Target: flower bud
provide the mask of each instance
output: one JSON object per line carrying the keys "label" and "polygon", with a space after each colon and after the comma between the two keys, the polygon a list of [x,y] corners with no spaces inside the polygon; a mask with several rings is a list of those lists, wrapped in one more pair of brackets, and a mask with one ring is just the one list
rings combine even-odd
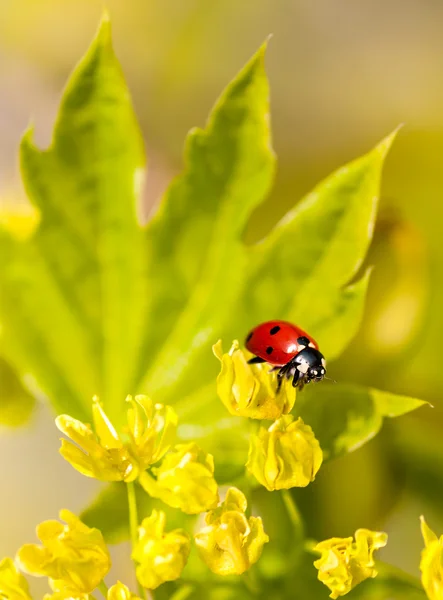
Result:
{"label": "flower bud", "polygon": [[26,578],[19,572],[11,558],[4,558],[0,563],[0,598],[3,600],[32,600],[29,591],[29,587]]}
{"label": "flower bud", "polygon": [[264,531],[261,517],[246,517],[245,513],[247,506],[246,498],[242,492],[235,488],[230,488],[223,503],[216,509],[208,513],[205,518],[206,526],[200,532],[195,535],[195,540],[201,556],[209,568],[215,573],[221,575],[241,574],[250,568],[260,557],[264,544],[268,542],[269,538]]}
{"label": "flower bud", "polygon": [[182,528],[165,533],[165,512],[153,510],[151,516],[144,519],[138,530],[138,542],[133,551],[132,557],[138,564],[136,571],[137,578],[142,586],[151,590],[156,588],[164,582],[178,579],[187,561],[190,550],[190,542],[188,534]]}
{"label": "flower bud", "polygon": [[109,588],[107,595],[107,600],[141,600],[137,596],[131,593],[127,587],[119,581],[117,583]]}
{"label": "flower bud", "polygon": [[332,538],[318,543],[314,549],[322,555],[313,565],[318,569],[318,579],[328,587],[331,592],[330,597],[335,599],[346,594],[361,582],[368,578],[374,578],[377,574],[373,557],[374,551],[385,546],[387,542],[387,534],[383,532],[375,532],[365,529],[358,529],[355,534],[355,543],[352,537],[346,538]]}
{"label": "flower bud", "polygon": [[275,421],[268,429],[261,427],[257,435],[251,435],[247,468],[263,486],[269,490],[288,489],[294,487],[305,487],[313,480],[322,463],[323,454],[319,444],[311,428],[299,418],[295,421],[293,415],[286,415]]}
{"label": "flower bud", "polygon": [[217,378],[217,392],[221,400],[231,414],[256,419],[274,420],[290,412],[295,402],[296,390],[289,381],[285,380],[279,393],[277,393],[277,377],[275,372],[270,372],[270,367],[267,363],[250,365],[246,362],[248,358],[243,351],[239,349],[238,341],[234,341],[230,350],[227,354],[223,353],[221,339],[213,347],[214,354],[221,361],[221,370]]}
{"label": "flower bud", "polygon": [[217,484],[214,478],[214,463],[212,455],[206,453],[195,443],[176,445],[173,451],[166,456],[159,467],[151,469],[156,476],[156,480],[147,472],[142,473],[138,481],[149,495],[160,499],[170,506],[177,508],[188,514],[198,514],[216,506],[219,500]]}
{"label": "flower bud", "polygon": [[437,538],[436,534],[428,527],[423,516],[421,518],[421,529],[424,540],[425,546],[421,556],[420,567],[422,574],[421,581],[429,600],[443,600],[443,536]]}
{"label": "flower bud", "polygon": [[88,527],[77,518],[74,514],[67,510],[60,510],[60,519],[65,521],[66,525],[56,521],[46,521],[37,526],[37,534],[43,545],[30,544],[24,545],[19,551],[17,556],[22,569],[29,574],[39,576],[47,576],[50,580],[51,588],[56,592],[65,593],[69,596],[76,598],[89,593],[96,588],[111,567],[111,562],[109,554],[101,533],[98,529]]}

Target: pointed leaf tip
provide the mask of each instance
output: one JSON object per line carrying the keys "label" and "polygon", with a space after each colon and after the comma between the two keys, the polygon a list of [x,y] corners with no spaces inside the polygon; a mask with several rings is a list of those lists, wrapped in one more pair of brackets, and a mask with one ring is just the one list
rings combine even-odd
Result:
{"label": "pointed leaf tip", "polygon": [[392,132],[380,141],[376,148],[380,152],[382,160],[385,159],[393,143],[396,138],[398,133],[403,126],[403,124],[399,124]]}

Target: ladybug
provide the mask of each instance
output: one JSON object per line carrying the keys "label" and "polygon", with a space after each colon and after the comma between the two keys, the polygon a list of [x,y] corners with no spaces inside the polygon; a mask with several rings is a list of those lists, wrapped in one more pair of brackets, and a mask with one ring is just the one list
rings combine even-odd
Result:
{"label": "ladybug", "polygon": [[319,350],[315,340],[299,327],[288,322],[279,320],[273,320],[261,324],[252,329],[246,338],[245,344],[247,349],[255,355],[248,363],[253,364],[267,362],[275,367],[271,370],[278,370],[278,379],[277,392],[280,390],[283,378],[292,379],[292,385],[301,389],[309,382],[322,380],[326,373],[326,360]]}

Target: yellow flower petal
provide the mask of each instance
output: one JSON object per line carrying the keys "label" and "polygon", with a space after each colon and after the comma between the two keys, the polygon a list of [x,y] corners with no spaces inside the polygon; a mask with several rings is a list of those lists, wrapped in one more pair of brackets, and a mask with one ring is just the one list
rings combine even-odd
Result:
{"label": "yellow flower petal", "polygon": [[61,510],[60,519],[66,521],[65,525],[56,521],[47,521],[40,524],[37,529],[37,533],[43,545],[28,544],[23,546],[19,551],[17,556],[22,569],[32,575],[49,577],[52,589],[56,592],[77,598],[89,593],[97,586],[109,570],[111,565],[109,553],[99,530],[89,528],[68,510]]}
{"label": "yellow flower petal", "polygon": [[138,564],[136,571],[138,581],[147,589],[154,589],[166,581],[172,581],[179,578],[188,558],[190,550],[190,542],[188,534],[184,530],[178,529],[165,533],[165,512],[154,510],[150,517],[144,519],[138,531],[138,542],[133,551],[132,557]]}
{"label": "yellow flower petal", "polygon": [[23,575],[19,572],[11,558],[4,558],[0,563],[0,598],[3,600],[32,600],[29,591],[29,587],[27,581]]}
{"label": "yellow flower petal", "polygon": [[94,396],[92,409],[94,422],[95,430],[100,442],[100,445],[107,449],[121,449],[123,445],[114,427],[105,412],[97,396]]}
{"label": "yellow flower petal", "polygon": [[134,400],[130,395],[126,400],[130,405],[127,412],[127,417],[132,453],[140,460],[140,471],[144,470],[149,466],[159,461],[169,450],[175,438],[178,417],[172,407],[154,403],[151,399],[143,395],[137,395]]}
{"label": "yellow flower petal", "polygon": [[214,478],[214,464],[212,455],[204,453],[195,443],[176,445],[174,450],[164,458],[161,466],[153,470],[157,479],[155,479],[147,472],[142,473],[138,480],[149,495],[160,499],[170,506],[177,508],[188,514],[198,514],[216,506],[219,500],[217,483]]}
{"label": "yellow flower petal", "polygon": [[247,506],[246,497],[237,488],[230,488],[223,503],[217,508],[206,515],[206,526],[194,536],[200,555],[209,568],[215,573],[222,575],[240,574],[244,572],[259,559],[263,546],[269,539],[264,531],[261,517],[252,517],[248,519],[244,513]]}
{"label": "yellow flower petal", "polygon": [[296,399],[296,390],[289,382],[285,380],[279,393],[277,393],[277,377],[275,372],[271,373],[267,363],[251,365],[247,363],[247,357],[243,351],[239,349],[238,341],[234,341],[228,353],[223,353],[221,339],[213,347],[214,355],[221,361],[221,370],[217,378],[217,392],[221,400],[231,414],[256,419],[274,420],[291,411]]}
{"label": "yellow flower petal", "polygon": [[346,594],[361,582],[368,578],[372,578],[377,575],[373,555],[374,551],[385,546],[387,542],[387,534],[383,532],[375,532],[365,529],[358,529],[355,534],[355,543],[352,537],[344,538],[332,538],[317,544],[314,550],[321,553],[321,557],[313,564],[318,570],[318,579],[328,587],[331,592],[330,597],[335,599]]}
{"label": "yellow flower petal", "polygon": [[439,539],[436,535],[428,526],[423,516],[421,518],[421,529],[425,544],[425,548],[422,552],[420,566],[422,574],[421,581],[429,600],[443,600],[443,535]]}
{"label": "yellow flower petal", "polygon": [[295,421],[292,415],[282,416],[267,429],[261,427],[257,435],[251,435],[247,468],[256,478],[263,485],[269,490],[288,489],[294,487],[304,487],[314,480],[323,460],[323,454],[319,444],[311,428],[299,418]]}

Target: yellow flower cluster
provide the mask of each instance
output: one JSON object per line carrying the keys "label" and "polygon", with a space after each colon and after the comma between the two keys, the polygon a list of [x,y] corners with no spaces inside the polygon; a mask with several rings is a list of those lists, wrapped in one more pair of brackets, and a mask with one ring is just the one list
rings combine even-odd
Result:
{"label": "yellow flower cluster", "polygon": [[200,513],[217,506],[219,499],[218,488],[214,478],[214,463],[212,455],[205,453],[196,443],[190,443],[175,446],[174,451],[167,455],[158,468],[152,469],[156,477],[156,480],[146,471],[139,478],[140,484],[150,496],[161,499],[170,506],[178,508],[184,512],[190,514]]}
{"label": "yellow flower cluster", "polygon": [[285,380],[279,393],[276,392],[277,386],[277,380],[275,372],[269,373],[269,365],[263,364],[250,365],[244,352],[240,350],[238,340],[234,341],[228,353],[223,353],[221,339],[213,347],[214,354],[221,363],[221,370],[217,378],[217,392],[221,400],[232,415],[264,420],[273,420],[291,411],[294,405],[296,397],[296,390],[289,382]]}
{"label": "yellow flower cluster", "polygon": [[314,550],[321,553],[321,557],[313,564],[318,570],[318,579],[326,585],[331,591],[330,597],[335,599],[346,594],[361,582],[368,578],[372,578],[377,575],[373,555],[374,551],[385,546],[387,542],[387,534],[383,532],[375,532],[365,529],[358,529],[355,534],[355,542],[352,537],[344,538],[332,538],[317,544]]}
{"label": "yellow flower cluster", "polygon": [[[110,557],[101,533],[96,529],[89,528],[68,510],[61,510],[60,517],[66,524],[55,521],[46,521],[37,526],[37,534],[43,545],[30,544],[24,545],[17,554],[17,561],[23,571],[35,576],[47,576],[54,594],[45,594],[44,600],[88,600],[90,594],[100,583],[111,567]],[[32,600],[29,590],[28,582],[11,558],[5,558],[0,563],[0,599],[5,600]],[[141,600],[129,592],[128,588],[119,581],[108,590],[107,600]]]}
{"label": "yellow flower cluster", "polygon": [[46,521],[37,526],[37,535],[43,545],[30,544],[24,545],[19,551],[17,555],[18,562],[23,570],[31,575],[48,577],[50,585],[53,591],[77,598],[84,594],[92,592],[100,583],[111,567],[111,559],[101,533],[98,529],[91,529],[81,522],[74,514],[67,510],[61,510],[60,518],[65,524],[55,521]]}
{"label": "yellow flower cluster", "polygon": [[179,577],[187,561],[190,550],[190,540],[188,535],[184,530],[180,529],[164,533],[166,517],[164,512],[154,510],[150,517],[144,519],[138,530],[138,542],[132,553],[132,557],[138,564],[136,571],[138,581],[145,587],[153,590],[166,581],[173,581]]}
{"label": "yellow flower cluster", "polygon": [[261,427],[258,434],[251,437],[248,461],[246,466],[259,482],[270,491],[295,487],[305,487],[313,480],[322,463],[322,452],[319,444],[311,428],[303,423],[300,417],[296,421],[292,415],[286,415],[276,420],[268,429]]}
{"label": "yellow flower cluster", "polygon": [[429,600],[443,600],[443,536],[437,537],[435,533],[429,528],[423,516],[421,518],[421,529],[424,540],[425,546],[421,556],[420,569],[422,573],[422,585],[425,590]]}
{"label": "yellow flower cluster", "polygon": [[[172,446],[178,419],[171,407],[155,404],[145,396],[127,397],[128,404],[126,436],[119,436],[96,397],[93,401],[93,414],[94,428],[66,415],[56,418],[57,427],[71,440],[62,440],[61,454],[77,470],[87,476],[109,481],[122,480],[132,486],[135,479],[151,497],[158,498],[167,504],[189,514],[196,514],[210,510],[206,517],[206,526],[194,537],[202,558],[214,572],[224,575],[242,573],[258,560],[263,546],[268,540],[259,517],[246,517],[246,499],[238,489],[231,488],[221,506],[216,508],[219,502],[218,487],[214,477],[214,463],[212,455],[205,452],[194,442]],[[139,583],[145,588],[154,589],[165,582],[177,580],[186,564],[190,550],[190,538],[184,530],[165,531],[165,512],[154,510],[150,517],[144,519],[138,529],[138,536],[133,547],[132,557],[137,564],[136,572]],[[38,567],[27,562],[28,572],[36,572]],[[98,577],[103,575],[99,569],[95,571]],[[55,578],[52,572],[46,571],[49,577]],[[21,557],[24,565],[23,551]]]}
{"label": "yellow flower cluster", "polygon": [[[137,479],[149,495],[160,499],[169,505],[190,514],[198,514],[216,506],[218,502],[218,487],[214,477],[214,465],[212,455],[206,453],[195,444],[179,445],[173,446],[177,424],[177,416],[172,407],[154,403],[150,398],[138,394],[134,399],[129,395],[126,400],[128,404],[126,436],[119,436],[96,396],[93,400],[93,411],[94,430],[88,425],[66,415],[59,416],[56,420],[57,427],[72,441],[62,439],[61,454],[76,470],[89,477],[107,481],[120,481],[131,482]],[[152,466],[163,459],[159,467]],[[146,472],[151,467],[151,473]]]}
{"label": "yellow flower cluster", "polygon": [[128,407],[127,416],[129,442],[123,442],[110,421],[97,397],[94,397],[92,409],[95,433],[90,426],[67,415],[57,416],[56,425],[74,444],[62,438],[61,455],[75,468],[84,475],[106,481],[133,481],[147,468],[161,459],[169,450],[173,442],[177,424],[177,415],[171,407],[155,404],[146,396],[139,395],[134,398],[127,396]]}
{"label": "yellow flower cluster", "polygon": [[245,513],[247,506],[247,502],[243,493],[236,488],[230,488],[227,492],[224,502],[217,508],[206,515],[206,526],[200,532],[195,535],[195,540],[201,556],[210,569],[215,573],[221,575],[238,575],[249,569],[260,557],[264,544],[268,542],[269,538],[264,531],[261,517],[246,517]]}
{"label": "yellow flower cluster", "polygon": [[258,481],[270,491],[298,487],[305,487],[314,479],[323,461],[323,453],[312,429],[299,418],[295,421],[289,413],[293,408],[296,398],[296,389],[286,379],[278,393],[275,372],[269,372],[269,364],[247,364],[248,357],[239,347],[238,341],[234,341],[228,353],[223,353],[221,341],[213,346],[214,355],[221,361],[221,370],[217,379],[217,392],[223,403],[231,414],[248,418],[275,421],[268,427],[260,427],[258,434],[253,434],[250,439],[249,455],[246,466],[248,470]]}

